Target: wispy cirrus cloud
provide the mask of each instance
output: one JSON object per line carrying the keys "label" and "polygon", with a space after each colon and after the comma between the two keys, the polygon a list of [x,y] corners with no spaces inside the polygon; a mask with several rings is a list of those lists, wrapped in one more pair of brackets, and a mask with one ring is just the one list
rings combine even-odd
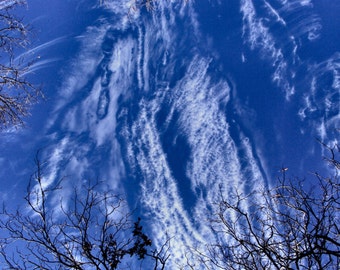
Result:
{"label": "wispy cirrus cloud", "polygon": [[[303,96],[303,100],[298,113],[301,120],[306,121],[317,131],[317,135],[324,141],[333,140],[338,137],[336,134],[332,135],[334,130],[336,130],[340,122],[340,106],[339,108],[340,100],[339,94],[340,84],[340,53],[335,53],[328,59],[319,63],[311,64],[309,66],[308,74],[309,79],[307,84],[310,91],[306,91]],[[330,78],[332,82],[328,82]]]}
{"label": "wispy cirrus cloud", "polygon": [[[294,86],[290,82],[290,78],[288,70],[288,64],[285,55],[272,34],[269,27],[265,25],[263,19],[258,16],[253,1],[249,0],[242,0],[240,10],[243,15],[243,35],[252,50],[256,49],[260,51],[262,56],[266,59],[269,59],[275,69],[272,76],[272,81],[275,83],[285,92],[287,101],[295,93]],[[276,11],[270,6],[270,13],[274,14],[276,18],[282,24],[284,21]]]}
{"label": "wispy cirrus cloud", "polygon": [[[263,6],[257,2],[249,0],[242,0],[240,10],[243,17],[243,35],[252,50],[258,50],[261,54],[263,58],[269,60],[273,68],[272,81],[285,92],[286,100],[289,100],[296,93],[295,78],[296,71],[301,63],[298,51],[306,42],[312,42],[316,40],[320,37],[322,26],[320,17],[313,11],[313,4],[309,1],[298,1],[294,0],[288,1],[282,1],[275,7],[268,1],[263,1]],[[277,28],[283,29],[279,32],[281,36],[277,38]],[[276,26],[279,22],[280,26]]]}
{"label": "wispy cirrus cloud", "polygon": [[[123,193],[120,181],[124,174],[124,168],[120,152],[120,148],[115,136],[116,122],[116,116],[118,108],[118,99],[130,87],[132,75],[135,69],[133,52],[136,43],[129,34],[123,38],[121,31],[117,30],[103,20],[98,26],[88,26],[86,33],[77,39],[82,43],[78,55],[74,57],[69,67],[64,68],[64,81],[59,90],[57,101],[46,128],[48,133],[53,134],[49,136],[50,144],[49,149],[57,149],[59,152],[45,151],[48,163],[55,169],[49,171],[45,178],[47,184],[55,183],[59,178],[65,176],[65,201],[67,202],[68,196],[66,190],[71,187],[86,180],[95,180],[105,181],[109,187],[116,189],[118,195]],[[61,146],[60,142],[64,142]]]}

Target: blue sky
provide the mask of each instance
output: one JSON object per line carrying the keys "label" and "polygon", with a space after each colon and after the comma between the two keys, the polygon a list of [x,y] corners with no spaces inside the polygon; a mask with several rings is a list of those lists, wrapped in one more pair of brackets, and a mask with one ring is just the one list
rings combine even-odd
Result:
{"label": "blue sky", "polygon": [[95,1],[50,1],[30,0],[24,14],[35,30],[28,57],[39,58],[30,76],[33,80],[42,84],[47,99],[35,106],[25,128],[8,130],[1,135],[1,198],[10,204],[16,204],[26,188],[27,179],[34,170],[33,158],[37,150],[41,148],[41,157],[48,162],[46,177],[47,185],[66,175],[70,180],[65,182],[65,201],[70,187],[95,178],[103,179],[118,193],[126,195],[132,208],[137,208],[142,217],[152,225],[148,228],[157,244],[175,234],[178,245],[172,262],[181,262],[186,245],[204,244],[206,239],[214,239],[211,230],[202,220],[212,214],[220,185],[228,195],[236,188],[245,193],[262,186],[270,186],[276,178],[282,166],[287,166],[292,176],[305,176],[310,171],[326,169],[320,164],[321,149],[314,137],[332,143],[338,140],[338,133],[333,130],[339,126],[339,97],[340,39],[338,31],[340,6],[335,1],[287,0],[258,1],[242,0],[237,4],[230,1],[157,1],[153,13],[131,8],[131,2],[120,0],[105,1],[104,6]]}

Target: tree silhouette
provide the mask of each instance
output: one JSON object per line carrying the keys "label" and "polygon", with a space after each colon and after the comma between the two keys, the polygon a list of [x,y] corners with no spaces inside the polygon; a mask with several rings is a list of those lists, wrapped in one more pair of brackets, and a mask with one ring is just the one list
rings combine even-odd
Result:
{"label": "tree silhouette", "polygon": [[15,15],[15,9],[26,4],[25,0],[15,0],[11,1],[0,1],[0,128],[4,128],[15,125],[19,125],[23,123],[23,117],[27,115],[29,106],[36,101],[41,94],[40,89],[27,80],[26,75],[33,63],[31,62],[26,62],[23,58],[15,59],[15,53],[16,49],[25,47],[28,43],[28,39],[29,27],[23,23],[23,19]]}
{"label": "tree silhouette", "polygon": [[37,159],[37,171],[30,182],[26,198],[27,207],[14,212],[3,209],[0,221],[1,236],[0,243],[0,252],[3,262],[2,266],[11,269],[136,269],[144,267],[148,269],[164,269],[168,256],[166,242],[159,252],[152,248],[152,243],[150,239],[144,232],[139,218],[136,222],[132,222],[131,215],[127,210],[127,206],[123,200],[111,192],[100,189],[100,184],[89,186],[84,186],[80,189],[74,189],[71,203],[64,202],[60,196],[63,191],[59,184],[52,187],[46,185],[43,175],[43,164]]}
{"label": "tree silhouette", "polygon": [[197,250],[201,262],[209,269],[301,269],[339,269],[340,261],[340,207],[339,156],[340,150],[338,145],[331,147],[323,144],[329,155],[323,158],[330,164],[331,177],[324,177],[317,173],[313,173],[317,183],[307,190],[308,182],[297,178],[289,179],[286,175],[286,170],[282,170],[278,183],[274,188],[264,189],[247,194],[242,194],[235,192],[234,196],[225,197],[221,188],[220,195],[220,200],[217,205],[219,209],[211,224],[219,240],[208,245],[205,251]]}

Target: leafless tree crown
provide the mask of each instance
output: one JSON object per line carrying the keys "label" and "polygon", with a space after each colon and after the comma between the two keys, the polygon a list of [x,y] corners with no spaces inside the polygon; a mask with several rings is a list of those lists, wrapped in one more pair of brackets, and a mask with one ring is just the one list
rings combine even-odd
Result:
{"label": "leafless tree crown", "polygon": [[[222,188],[220,200],[217,204],[218,212],[211,221],[211,225],[217,236],[217,241],[207,245],[205,250],[196,250],[200,261],[209,269],[275,269],[279,270],[288,269],[339,269],[340,265],[340,210],[339,156],[340,150],[338,146],[331,147],[323,145],[329,154],[324,158],[330,166],[330,177],[324,177],[317,173],[312,174],[314,186],[308,188],[309,184],[306,179],[302,180],[296,178],[288,179],[286,170],[282,170],[282,175],[274,188],[264,189],[246,195],[235,192],[234,196],[224,196]],[[262,200],[254,199],[255,198],[262,198]]]}
{"label": "leafless tree crown", "polygon": [[26,47],[29,41],[28,35],[29,33],[29,28],[19,16],[15,15],[15,9],[26,4],[25,0],[17,0],[9,1],[1,0],[0,3],[0,128],[4,128],[15,125],[19,125],[23,123],[23,117],[28,114],[28,110],[31,104],[34,103],[41,94],[39,88],[29,82],[25,76],[30,69],[33,63],[31,62],[27,62],[22,58],[16,58],[15,53],[17,49]]}
{"label": "leafless tree crown", "polygon": [[57,199],[61,192],[60,185],[47,186],[43,178],[43,165],[37,160],[37,171],[29,184],[26,199],[27,207],[14,212],[3,209],[0,220],[0,261],[2,269],[103,269],[111,270],[116,269],[157,269],[164,269],[168,257],[167,250],[167,242],[159,251],[152,247],[151,239],[144,232],[139,218],[136,222],[132,221],[131,213],[127,211],[125,201],[112,193],[99,188],[99,184],[87,186],[74,190],[71,202],[67,200],[67,204],[61,197]]}

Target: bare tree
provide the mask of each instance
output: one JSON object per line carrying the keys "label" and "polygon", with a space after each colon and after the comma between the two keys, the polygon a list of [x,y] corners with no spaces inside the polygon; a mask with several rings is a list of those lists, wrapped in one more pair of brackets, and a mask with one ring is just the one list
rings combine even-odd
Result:
{"label": "bare tree", "polygon": [[15,58],[15,53],[18,48],[25,48],[28,43],[28,38],[29,28],[19,16],[15,15],[15,9],[26,4],[25,0],[16,0],[10,1],[0,0],[0,128],[4,128],[15,125],[19,125],[23,123],[23,117],[27,115],[29,106],[36,101],[41,94],[40,89],[27,80],[26,75],[33,63],[31,62],[27,62],[22,58],[19,59]]}
{"label": "bare tree", "polygon": [[2,270],[5,266],[10,269],[136,269],[145,267],[149,269],[164,269],[168,257],[167,250],[168,242],[158,251],[152,248],[152,243],[150,239],[144,232],[139,217],[136,222],[132,222],[132,216],[127,211],[123,200],[110,192],[100,190],[99,184],[74,190],[72,200],[69,204],[53,197],[61,192],[59,184],[53,187],[47,187],[43,179],[43,164],[37,159],[37,170],[28,187],[28,192],[25,198],[28,207],[14,212],[3,210],[0,221],[1,236],[0,241],[0,253],[3,261]]}
{"label": "bare tree", "polygon": [[[212,226],[219,240],[208,245],[205,251],[198,251],[200,261],[204,263],[208,269],[300,269],[339,269],[340,265],[340,201],[339,162],[338,157],[340,150],[337,145],[333,147],[326,146],[330,156],[324,158],[329,164],[332,173],[331,177],[323,177],[317,173],[313,173],[318,183],[307,189],[309,183],[305,180],[295,179],[286,179],[286,169],[282,169],[282,175],[279,179],[277,186],[268,190],[264,189],[247,195],[237,193],[232,197],[225,198],[221,188],[221,199],[218,203],[218,213],[212,222]],[[255,198],[262,198],[262,200],[254,199]]]}

